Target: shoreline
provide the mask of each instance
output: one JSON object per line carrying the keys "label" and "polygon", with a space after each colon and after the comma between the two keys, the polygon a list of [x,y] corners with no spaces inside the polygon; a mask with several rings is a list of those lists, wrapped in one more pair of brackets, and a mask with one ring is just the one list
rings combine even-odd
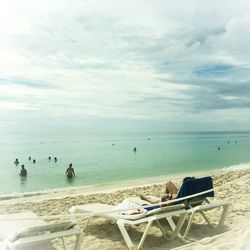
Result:
{"label": "shoreline", "polygon": [[152,184],[165,182],[168,180],[173,180],[183,178],[186,176],[192,176],[211,175],[218,172],[223,171],[230,171],[239,170],[250,169],[250,162],[244,162],[225,167],[219,168],[208,169],[196,171],[189,171],[169,174],[150,177],[145,177],[134,179],[130,179],[118,181],[113,181],[84,186],[66,187],[51,189],[40,190],[36,191],[20,192],[5,194],[0,194],[0,204],[5,201],[18,199],[22,199],[32,197],[40,197],[38,196],[44,197],[48,196],[57,197],[63,197],[63,195],[77,195],[82,193],[89,194],[95,192],[101,192],[103,189],[108,191],[113,189],[122,188],[126,188]]}
{"label": "shoreline", "polygon": [[58,199],[63,198],[68,196],[87,195],[98,193],[112,193],[119,190],[124,190],[132,188],[139,188],[147,186],[156,185],[161,185],[165,183],[170,180],[177,182],[182,179],[186,176],[194,176],[199,177],[203,175],[212,175],[218,171],[223,171],[222,169],[218,170],[214,169],[212,170],[207,170],[191,172],[179,173],[158,176],[152,177],[148,177],[136,179],[119,181],[115,181],[111,182],[98,184],[90,186],[83,186],[67,188],[53,189],[44,191],[40,191],[19,193],[12,194],[0,195],[0,204],[12,204],[21,202],[38,201],[46,200],[51,199]]}
{"label": "shoreline", "polygon": [[128,180],[113,182],[98,184],[91,186],[84,186],[68,188],[55,189],[44,191],[30,192],[14,194],[0,195],[0,205],[4,205],[20,203],[29,202],[39,202],[44,200],[57,199],[61,199],[67,197],[73,197],[81,195],[90,195],[102,193],[113,193],[119,191],[137,188],[149,187],[155,185],[163,185],[170,180],[178,183],[182,179],[187,176],[192,176],[199,177],[207,175],[215,175],[226,172],[231,172],[245,170],[250,169],[250,168],[235,169],[228,167],[229,168],[207,170],[191,172],[179,173],[166,175],[162,176],[148,177],[138,179]]}

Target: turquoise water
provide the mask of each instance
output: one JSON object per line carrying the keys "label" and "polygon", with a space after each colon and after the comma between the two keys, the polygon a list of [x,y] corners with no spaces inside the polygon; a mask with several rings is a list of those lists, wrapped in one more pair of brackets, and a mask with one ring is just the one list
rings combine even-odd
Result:
{"label": "turquoise water", "polygon": [[[199,171],[217,169],[250,162],[250,133],[176,133],[174,134],[147,134],[135,135],[129,134],[121,136],[89,136],[77,134],[41,135],[0,135],[1,170],[2,176],[0,184],[0,194],[7,194],[40,191],[62,188],[82,186],[88,186],[107,183],[141,178],[186,172]],[[77,177],[69,182],[65,176],[65,170],[70,162],[72,162]],[[22,179],[19,175],[21,164],[25,164],[28,174],[27,179]],[[36,160],[36,165],[28,160],[29,155]],[[14,166],[14,161],[17,157],[20,162],[19,166]],[[55,163],[53,160],[55,156],[59,160]],[[137,147],[137,151],[133,152],[133,147]],[[51,161],[48,160],[48,156],[52,157]]]}

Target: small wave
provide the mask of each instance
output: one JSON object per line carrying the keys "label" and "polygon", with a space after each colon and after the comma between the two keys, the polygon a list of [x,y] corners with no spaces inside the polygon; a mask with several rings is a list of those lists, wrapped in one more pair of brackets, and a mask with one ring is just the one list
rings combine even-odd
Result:
{"label": "small wave", "polygon": [[250,167],[250,162],[246,162],[248,163],[242,163],[233,165],[226,167],[223,168],[223,170],[238,170],[249,169]]}
{"label": "small wave", "polygon": [[49,193],[48,191],[35,191],[37,192],[32,192],[18,193],[6,194],[0,195],[0,201],[3,200],[15,199],[20,198],[28,197],[37,195],[41,195]]}
{"label": "small wave", "polygon": [[50,194],[55,193],[67,193],[76,192],[81,190],[85,190],[96,187],[93,185],[86,185],[86,186],[68,187],[59,188],[55,189],[49,189],[38,191],[28,192],[20,193],[4,194],[0,195],[0,201],[2,200],[6,200],[22,198],[34,196]]}

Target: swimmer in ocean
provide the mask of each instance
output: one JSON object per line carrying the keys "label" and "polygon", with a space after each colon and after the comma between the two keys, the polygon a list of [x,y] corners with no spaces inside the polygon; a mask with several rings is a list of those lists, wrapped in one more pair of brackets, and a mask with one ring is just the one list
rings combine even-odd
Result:
{"label": "swimmer in ocean", "polygon": [[27,170],[26,170],[24,165],[21,165],[21,170],[19,175],[22,177],[26,177],[27,175]]}
{"label": "swimmer in ocean", "polygon": [[71,178],[75,177],[74,167],[73,169],[72,164],[71,162],[69,165],[69,166],[66,171],[67,178]]}

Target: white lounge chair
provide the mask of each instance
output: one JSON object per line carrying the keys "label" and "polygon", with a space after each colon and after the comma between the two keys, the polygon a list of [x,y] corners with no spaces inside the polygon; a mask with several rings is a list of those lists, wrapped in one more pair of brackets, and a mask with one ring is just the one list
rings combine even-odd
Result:
{"label": "white lounge chair", "polygon": [[[176,237],[181,229],[187,215],[187,213],[183,204],[176,205],[164,207],[159,207],[149,211],[142,211],[142,213],[129,215],[129,214],[117,212],[113,212],[118,208],[115,206],[98,203],[93,204],[89,204],[72,207],[69,211],[72,214],[86,213],[86,217],[87,219],[85,224],[84,229],[85,230],[89,222],[92,217],[103,217],[117,223],[118,226],[128,248],[130,248],[134,246],[128,233],[125,226],[128,225],[138,225],[146,222],[146,227],[144,232],[139,242],[138,249],[141,248],[146,238],[150,228],[155,221],[166,239],[172,239]],[[164,229],[159,220],[164,218],[168,220],[170,217],[172,221],[172,216],[179,216],[178,222],[175,226],[170,238],[167,237]]]}
{"label": "white lounge chair", "polygon": [[81,230],[73,228],[76,225],[69,221],[67,222],[54,223],[50,224],[41,219],[32,212],[23,212],[25,213],[8,214],[4,214],[0,215],[0,249],[14,249],[22,247],[28,247],[46,242],[49,242],[53,239],[57,238],[61,238],[63,242],[64,249],[66,250],[67,246],[66,237],[76,235],[76,242],[74,248],[76,250],[80,250],[81,240]]}
{"label": "white lounge chair", "polygon": [[[206,177],[193,179],[184,182],[181,187],[178,194],[177,199],[180,198],[182,199],[188,196],[194,196],[193,198],[185,199],[181,201],[185,204],[187,213],[190,215],[189,217],[187,226],[183,235],[184,238],[186,238],[190,230],[195,214],[200,213],[208,224],[208,225],[212,226],[212,225],[208,217],[205,213],[206,211],[211,210],[217,208],[222,208],[222,212],[218,222],[215,226],[221,226],[224,224],[226,217],[229,205],[229,201],[211,201],[206,197],[214,197],[214,192],[212,178],[209,176]],[[172,229],[175,229],[175,225],[171,218],[168,220]]]}

